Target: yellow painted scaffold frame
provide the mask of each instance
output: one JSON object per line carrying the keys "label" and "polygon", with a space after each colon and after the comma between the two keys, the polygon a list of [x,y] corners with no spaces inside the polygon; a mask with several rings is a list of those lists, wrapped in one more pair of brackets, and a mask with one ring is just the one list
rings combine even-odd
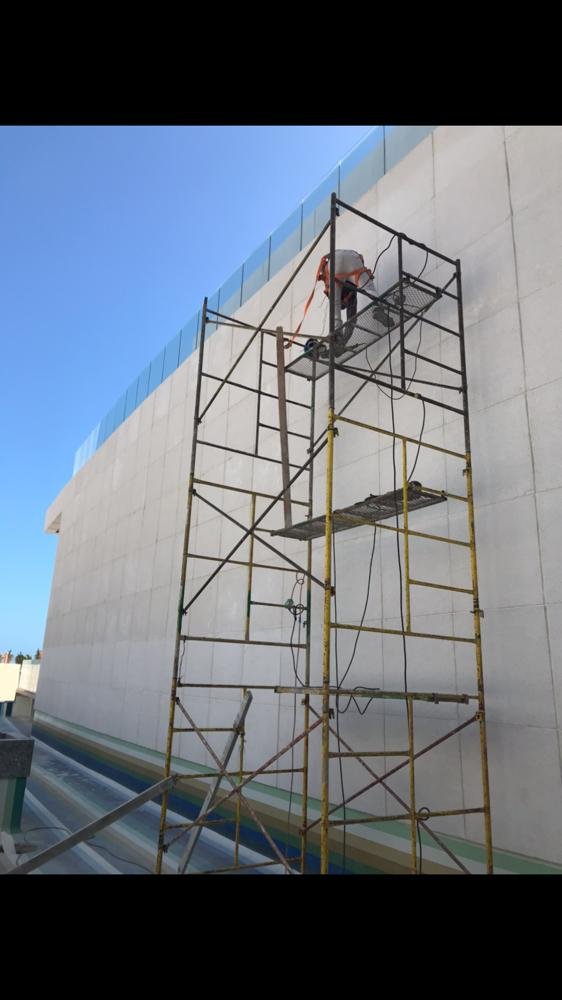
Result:
{"label": "yellow painted scaffold frame", "polygon": [[[287,873],[305,873],[317,846],[321,874],[329,874],[334,832],[368,823],[403,822],[409,824],[410,873],[419,874],[418,837],[423,830],[458,870],[469,875],[469,868],[427,821],[448,816],[482,815],[487,873],[493,873],[492,832],[486,734],[481,627],[482,612],[479,603],[471,455],[460,264],[349,206],[332,194],[329,219],[256,327],[210,307],[206,299],[202,311],[193,429],[164,772],[167,779],[172,773],[175,734],[190,732],[210,754],[216,766],[193,775],[193,781],[224,779],[231,787],[206,813],[183,824],[168,821],[170,785],[163,794],[156,871],[161,874],[170,844],[196,826],[234,822],[232,866],[219,872],[278,865]],[[398,272],[395,343],[374,370],[354,367],[355,356],[346,364],[336,355],[336,240],[338,216],[343,209],[396,240]],[[190,655],[186,652],[192,643],[260,645],[265,652],[289,646],[285,642],[252,639],[252,609],[258,605],[283,606],[254,599],[254,573],[256,569],[296,573],[306,586],[306,640],[299,644],[305,656],[304,679],[293,685],[219,683],[184,680],[185,670],[189,678]],[[474,647],[476,691],[467,695],[448,692],[346,688],[334,683],[332,634],[339,629],[425,640],[469,644]],[[280,330],[267,325],[276,308],[325,236],[329,235],[329,332],[316,340],[328,343],[328,358],[322,363],[328,378],[327,420],[316,437],[316,360],[313,364],[308,405],[285,394],[286,369],[276,394],[263,389],[263,370],[280,366]],[[403,620],[401,629],[349,624],[335,620],[333,565],[335,514],[339,527],[367,525],[395,533],[404,555]],[[232,727],[202,727],[181,701],[196,689],[206,690],[210,698],[222,690],[267,691],[282,696],[301,696],[299,732],[258,768],[244,769],[244,755],[251,728],[250,716],[241,727],[238,768],[226,770],[205,733],[232,732]],[[397,491],[395,524],[333,508],[336,441],[341,426],[388,437],[401,449],[401,487]],[[433,297],[447,297],[457,305],[456,329],[424,316],[424,322],[457,339],[459,351],[458,369],[429,358],[423,360],[461,378],[458,387],[405,376],[408,357],[423,357],[409,350],[407,337],[420,318],[406,306],[405,286],[412,280],[403,267],[403,247],[409,243],[452,268],[452,276],[442,287],[431,286]],[[482,804],[460,809],[425,808],[416,805],[416,761],[475,723],[479,728],[480,768]],[[407,446],[432,450],[464,463],[466,495],[423,486],[425,495],[441,502],[462,504],[467,513],[468,541],[411,528]],[[367,385],[410,396],[462,416],[465,448],[454,451],[395,430],[379,426],[345,416],[345,411]],[[333,724],[341,696],[357,699],[393,699],[406,703],[407,745],[402,750],[354,749]],[[284,509],[286,528],[291,508],[305,507],[308,522],[312,523],[313,475],[320,458],[325,462],[323,576],[313,575],[312,533],[306,541],[306,561],[296,562],[265,539],[261,523],[272,508]],[[242,638],[219,635],[194,635],[189,633],[189,610],[226,565],[246,567],[247,597]],[[248,793],[250,785],[266,774],[289,774],[301,782],[301,804],[298,853],[271,834]],[[227,385],[248,392],[256,397],[256,432],[254,448],[236,448],[208,440],[201,432],[208,412]],[[464,636],[412,630],[412,587],[457,592],[472,597],[473,635]],[[196,474],[199,449],[209,447],[283,466],[283,489],[276,494],[255,489],[253,482],[221,482]],[[418,538],[469,549],[471,586],[462,587],[411,577],[410,546]],[[207,505],[243,532],[226,557],[192,549],[192,512],[195,502]],[[427,703],[452,702],[474,706],[475,713],[426,746],[416,748],[414,706],[419,701]],[[224,376],[203,370],[207,327],[231,328],[234,336],[249,335],[248,340]],[[330,802],[330,761],[343,758],[355,760],[369,778],[366,784],[339,802]],[[303,464],[290,465],[286,411],[289,406],[305,407],[311,418],[308,439],[308,458]],[[379,785],[399,803],[400,811],[361,818],[346,816],[348,804]],[[270,858],[254,865],[240,864],[241,812],[248,811],[255,828],[260,830]],[[321,668],[320,684],[311,682],[311,594],[315,584],[323,591]],[[209,490],[233,491],[248,498],[249,527],[209,498]],[[256,341],[259,345],[258,385],[232,379],[239,364]],[[186,602],[187,567],[198,559],[211,564],[208,577],[196,593]],[[335,377],[341,372],[357,377],[361,385],[336,411]],[[414,380],[431,387],[456,388],[462,399],[462,407],[411,389]],[[259,452],[260,428],[281,434],[281,459]],[[262,399],[276,399],[281,409],[278,428],[261,420]],[[389,782],[402,768],[408,768],[408,798],[401,797]],[[314,733],[320,734],[317,782],[313,782],[310,741]],[[257,547],[266,547],[280,558],[279,565],[256,560]],[[379,757],[400,759],[381,773],[368,761]],[[307,482],[307,498],[294,498],[289,491],[300,481]],[[320,808],[311,814],[311,785],[320,787]],[[267,360],[265,345],[276,340],[276,364]],[[302,766],[293,766],[292,753],[300,742],[303,748]],[[216,388],[202,406],[203,381]],[[392,357],[398,351],[400,372],[392,372]],[[190,726],[176,725],[178,710]],[[243,543],[249,544],[246,559],[239,556]],[[290,753],[292,766],[277,766]],[[258,505],[266,501],[266,508],[258,515]],[[430,286],[418,276],[418,287]]]}

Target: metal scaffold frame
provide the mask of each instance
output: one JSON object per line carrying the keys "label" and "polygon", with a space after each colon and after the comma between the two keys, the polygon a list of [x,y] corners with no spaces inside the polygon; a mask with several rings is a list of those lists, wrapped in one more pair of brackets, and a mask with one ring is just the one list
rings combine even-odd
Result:
{"label": "metal scaffold frame", "polygon": [[[481,631],[474,521],[473,489],[460,263],[369,217],[332,195],[329,219],[256,327],[210,308],[206,298],[202,310],[191,455],[173,665],[164,779],[172,777],[175,735],[188,733],[211,757],[214,767],[193,774],[190,780],[211,782],[198,818],[178,825],[168,823],[170,782],[163,793],[156,873],[162,873],[164,856],[173,841],[192,831],[177,872],[186,873],[199,831],[206,825],[234,824],[233,858],[231,872],[263,865],[240,866],[241,812],[247,812],[275,864],[288,873],[307,872],[311,845],[319,843],[320,873],[329,873],[331,840],[335,830],[372,822],[404,821],[410,828],[410,871],[421,872],[418,842],[422,830],[459,871],[469,874],[469,869],[428,822],[437,817],[481,814],[487,873],[493,870]],[[338,361],[336,299],[336,237],[339,212],[350,213],[396,240],[398,275],[392,299],[364,293],[364,306],[385,307],[396,341],[388,334],[388,351],[375,368],[357,367],[357,353]],[[361,524],[394,533],[400,565],[400,629],[349,624],[336,620],[335,533]],[[294,398],[286,388],[287,377],[302,377],[294,363],[284,365],[284,347],[305,335],[268,327],[268,321],[327,233],[329,237],[329,333],[314,342],[324,345],[322,355],[307,344],[303,356],[310,365],[308,404]],[[416,806],[416,761],[473,724],[479,728],[481,804],[459,809],[432,809]],[[395,491],[344,509],[334,510],[334,454],[340,426],[392,438]],[[204,642],[264,647],[264,656],[274,649],[302,650],[305,675],[294,684],[218,683],[188,679],[192,650]],[[340,631],[400,636],[404,647],[404,690],[344,687],[333,670],[333,637]],[[473,645],[475,690],[468,694],[408,689],[406,674],[406,642],[415,638]],[[370,748],[357,750],[341,737],[337,716],[340,698],[405,702],[408,745],[400,750]],[[190,612],[227,565],[247,569],[247,597],[243,638],[189,633]],[[248,711],[252,695],[259,691],[296,698],[301,695],[299,727],[294,726],[292,738],[258,768],[245,768],[245,743],[256,704]],[[300,782],[300,850],[290,849],[274,838],[245,790],[263,775],[284,774]],[[464,450],[455,451],[422,440],[396,431],[393,402],[395,393],[422,401],[424,406],[438,406],[463,418]],[[417,631],[412,628],[411,588],[443,589],[472,597],[472,636]],[[257,397],[254,448],[237,448],[207,439],[202,433],[207,415],[221,392],[229,386]],[[218,482],[197,474],[197,456],[207,447],[281,466],[283,487],[276,493],[255,489],[253,480]],[[410,548],[417,538],[466,549],[470,558],[470,586],[459,587],[411,577]],[[421,486],[408,475],[408,447],[431,450],[463,463],[466,494]],[[414,729],[415,702],[474,705],[474,713],[425,746],[416,748]],[[468,541],[412,529],[409,517],[418,507],[453,502],[467,511]],[[211,510],[241,532],[225,556],[194,550],[192,541],[195,503]],[[252,613],[255,606],[289,607],[304,629],[304,643],[252,639]],[[210,697],[223,690],[240,691],[242,702],[232,727],[199,726],[189,695],[206,691]],[[207,327],[224,328],[250,336],[224,376],[204,370]],[[409,333],[422,319],[425,324],[455,339],[460,354],[456,367],[407,349]],[[292,573],[307,597],[299,605],[255,600],[255,569]],[[352,419],[344,413],[363,389],[370,386],[391,395],[392,428]],[[366,783],[339,802],[330,803],[330,761],[352,758],[366,773]],[[438,265],[452,267],[452,275],[439,287],[404,271],[403,254],[406,245],[419,248]],[[347,805],[378,785],[387,792],[400,807],[390,815],[347,816]],[[314,685],[311,672],[312,643],[311,634],[312,588],[323,591],[321,678]],[[422,360],[461,381],[453,385],[406,375],[408,359]],[[215,490],[237,493],[248,500],[248,526],[211,498]],[[320,806],[317,816],[311,814],[311,738],[319,736]],[[236,380],[235,371],[259,337],[258,385]],[[313,476],[320,455],[325,463],[325,513],[320,518],[313,515]],[[456,329],[429,318],[430,305],[446,299],[456,305]],[[336,409],[336,376],[343,372],[361,383],[344,405]],[[263,535],[300,538],[307,557],[297,561]],[[317,378],[327,374],[327,419],[316,433]],[[188,600],[188,566],[201,562],[212,564],[208,574]],[[287,413],[290,406],[310,415],[308,435],[288,430]],[[280,459],[260,452],[260,431],[279,433]],[[321,578],[313,573],[312,539],[323,536],[324,570]],[[290,436],[306,441],[308,458],[299,464],[289,462]],[[407,799],[392,787],[391,778],[407,767],[410,778]],[[284,529],[267,532],[262,523],[275,508],[284,514]],[[262,420],[263,400],[277,401],[279,427]],[[398,756],[400,761],[379,774],[368,760]],[[413,308],[407,294],[413,288],[428,297],[423,310]],[[268,368],[277,375],[277,393],[264,390],[263,371]],[[221,757],[208,738],[227,732],[227,746]],[[277,557],[279,563],[259,562],[258,547]],[[307,498],[295,499],[291,491],[296,484],[305,485]],[[293,510],[305,507],[306,521],[294,525]],[[294,767],[293,750],[302,742],[302,766]],[[275,363],[266,359],[265,346],[275,340]],[[462,407],[445,400],[446,390],[458,393]],[[202,406],[202,385],[216,386]],[[236,743],[239,755],[238,766],[228,768]],[[395,447],[401,452],[401,477],[397,478]],[[391,368],[395,351],[400,362],[397,374]],[[423,394],[412,389],[413,382],[423,384]]]}

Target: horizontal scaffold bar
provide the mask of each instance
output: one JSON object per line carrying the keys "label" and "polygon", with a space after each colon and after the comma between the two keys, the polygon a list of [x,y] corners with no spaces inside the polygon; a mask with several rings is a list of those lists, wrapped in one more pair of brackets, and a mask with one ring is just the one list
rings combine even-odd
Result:
{"label": "horizontal scaffold bar", "polygon": [[[298,437],[307,441],[310,441],[310,436],[300,433],[288,430],[287,433],[290,436]],[[278,433],[280,432],[280,428],[278,427],[261,422],[259,422],[259,427],[266,429],[269,429]]]}
{"label": "horizontal scaffold bar", "polygon": [[180,637],[182,641],[197,641],[217,643],[228,643],[250,645],[267,646],[284,647],[296,649],[306,649],[306,644],[302,644],[283,642],[279,642],[260,640],[249,640],[233,638],[225,638],[213,636],[204,636],[182,635]]}
{"label": "horizontal scaffold bar", "polygon": [[424,581],[409,578],[409,584],[419,586],[444,590],[447,591],[462,593],[470,595],[474,595],[474,590],[470,588],[464,588]]}
{"label": "horizontal scaffold bar", "polygon": [[[375,526],[380,529],[399,533],[406,534],[406,529],[371,519],[361,518],[345,512],[338,511],[338,518],[345,518],[354,522],[356,526],[363,525],[368,525]],[[470,543],[462,540],[454,539],[444,536],[439,536],[425,532],[421,532],[408,529],[408,536],[423,538],[449,544],[470,548]]]}
{"label": "horizontal scaffold bar", "polygon": [[462,642],[474,644],[477,639],[469,637],[462,637],[451,635],[447,635],[400,630],[391,629],[379,627],[361,626],[350,624],[344,624],[335,622],[331,622],[329,627],[333,628],[394,635],[400,636],[444,640],[442,641]]}
{"label": "horizontal scaffold bar", "polygon": [[409,350],[405,348],[404,353],[419,360],[424,361],[435,366],[451,372],[460,376],[463,374],[460,370],[420,354]]}
{"label": "horizontal scaffold bar", "polygon": [[[335,687],[330,687],[328,693],[330,697],[338,696],[377,699],[402,700],[413,700],[433,703],[446,702],[468,704],[470,700],[479,700],[477,695],[460,694],[437,692],[410,692],[363,688],[339,689]],[[280,694],[289,694],[298,693],[324,696],[324,687],[305,685],[299,687],[291,686],[277,686],[274,690]]]}
{"label": "horizontal scaffold bar", "polygon": [[327,755],[332,758],[348,758],[377,757],[384,757],[397,756],[408,757],[410,752],[408,750],[384,751],[367,751],[360,750],[356,751],[351,751],[331,752]]}
{"label": "horizontal scaffold bar", "polygon": [[[283,464],[281,460],[269,457],[252,452],[213,442],[203,440],[198,438],[195,443],[198,445],[213,448],[227,452],[240,455],[254,459],[258,459],[280,465]],[[290,462],[289,467],[295,469],[300,469],[301,466],[291,463]]]}
{"label": "horizontal scaffold bar", "polygon": [[[277,338],[277,330],[255,325],[235,318],[211,309],[207,309],[207,317],[211,314],[227,322],[219,322],[216,320],[210,320],[207,318],[207,323],[219,326],[236,328],[245,331],[260,332],[273,338]],[[303,337],[310,337],[311,333],[301,333],[294,331],[284,329],[283,333],[286,338]],[[328,340],[328,337],[319,337],[317,339]],[[416,279],[422,284],[427,284],[421,279]],[[316,340],[317,335],[314,334]],[[451,294],[445,292],[444,294]]]}
{"label": "horizontal scaffold bar", "polygon": [[[223,382],[228,385],[237,388],[259,395],[269,398],[277,400],[278,396],[264,390],[230,380],[223,380],[217,376],[203,372],[202,376],[216,381]],[[307,404],[293,400],[287,398],[286,402],[293,405],[309,410],[311,407]]]}
{"label": "horizontal scaffold bar", "polygon": [[[280,866],[279,860],[270,860],[268,861],[258,861],[251,863],[240,865],[233,865],[227,868],[215,869],[207,869],[203,871],[192,872],[190,876],[207,875],[216,875],[225,874],[229,872],[234,872],[271,866]],[[301,862],[301,855],[297,856],[285,856],[285,862],[288,864]]]}
{"label": "horizontal scaffold bar", "polygon": [[[329,826],[341,826],[365,824],[373,822],[383,822],[405,820],[412,820],[412,813],[407,812],[400,814],[368,816],[363,818],[349,819],[338,819],[329,821]],[[484,812],[484,808],[472,808],[468,809],[433,811],[422,810],[414,815],[415,820],[426,820],[431,818],[475,814],[480,814]]]}
{"label": "horizontal scaffold bar", "polygon": [[456,261],[433,249],[424,244],[409,237],[404,233],[398,231],[360,211],[355,207],[336,197],[336,205],[342,207],[354,215],[379,228],[401,239],[410,245],[418,247],[429,254],[441,260],[454,266],[456,265]]}
{"label": "horizontal scaffold bar", "polygon": [[[223,483],[219,483],[199,478],[194,478],[193,482],[197,484],[204,485],[233,492],[237,492],[247,495],[259,497],[266,499],[276,500],[276,495]],[[308,502],[291,499],[291,503],[301,506],[308,507]]]}
{"label": "horizontal scaffold bar", "polygon": [[468,497],[466,496],[456,494],[445,491],[434,491],[430,488],[426,486],[423,486],[424,491],[428,493],[435,492],[447,499],[451,499],[458,500],[463,502],[468,503]]}
{"label": "horizontal scaffold bar", "polygon": [[[244,777],[252,774],[255,772],[248,770],[239,771],[241,770],[234,769],[229,771],[211,771],[195,773],[189,777],[194,780],[201,778],[234,777]],[[260,772],[269,775],[276,774],[285,774],[302,773],[305,769],[301,767],[295,767],[297,768],[273,769]]]}
{"label": "horizontal scaffold bar", "polygon": [[411,444],[467,461],[467,454],[451,450],[414,438],[383,428],[336,414],[334,417],[334,422],[343,422],[360,428],[392,437]]}
{"label": "horizontal scaffold bar", "polygon": [[[227,816],[225,817],[219,818],[211,820],[206,820],[205,826],[213,826],[224,825],[228,823],[232,823],[232,819]],[[164,824],[163,830],[171,830],[183,828],[184,824]],[[187,778],[189,776],[183,776]]]}
{"label": "horizontal scaffold bar", "polygon": [[407,396],[421,401],[430,405],[456,413],[464,417],[466,412],[462,409],[435,399],[404,388],[397,389],[393,384],[378,378],[375,378],[373,374],[364,369],[358,369],[345,364],[343,365],[335,363],[333,368],[345,374],[349,374],[361,379],[367,384],[373,384],[397,392],[401,396]]}
{"label": "horizontal scaffold bar", "polygon": [[294,569],[288,567],[272,565],[233,559],[224,559],[224,557],[203,555],[189,552],[188,559],[197,559],[222,563],[225,562],[231,565],[235,565],[247,567],[251,565],[255,569],[274,570],[272,571],[295,573]]}
{"label": "horizontal scaffold bar", "polygon": [[[408,384],[409,388],[413,384],[425,385],[452,391],[459,393],[463,391],[462,386],[436,382],[430,380],[418,378],[413,376],[408,378]],[[385,378],[398,381],[402,381],[402,374],[398,372],[393,372],[381,371],[380,375]],[[400,392],[400,387],[395,391]]]}
{"label": "horizontal scaffold bar", "polygon": [[231,727],[174,727],[172,731],[176,733],[205,732],[231,732],[236,731]]}
{"label": "horizontal scaffold bar", "polygon": [[194,688],[205,689],[209,688],[245,690],[248,689],[258,689],[275,691],[277,686],[272,684],[268,685],[264,684],[258,684],[250,682],[242,684],[221,683],[185,682],[178,682],[178,688]]}

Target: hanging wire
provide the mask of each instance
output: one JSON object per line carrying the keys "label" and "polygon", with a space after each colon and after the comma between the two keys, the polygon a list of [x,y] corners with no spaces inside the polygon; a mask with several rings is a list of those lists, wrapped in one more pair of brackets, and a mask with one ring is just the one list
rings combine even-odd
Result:
{"label": "hanging wire", "polygon": [[186,638],[181,637],[182,646],[182,650],[179,663],[178,670],[178,683],[181,684],[183,679],[182,670],[183,661],[185,653],[186,645]]}
{"label": "hanging wire", "polygon": [[423,862],[422,849],[422,842],[420,824],[423,820],[428,818],[430,814],[430,809],[424,806],[417,809],[416,821],[419,850],[419,857],[418,874],[422,874],[422,866]]}
{"label": "hanging wire", "polygon": [[[300,652],[301,639],[302,617],[306,609],[302,602],[302,593],[306,575],[296,573],[290,600],[292,601],[297,587],[299,586],[298,603],[287,608],[293,616],[293,623],[290,640],[290,647],[295,678],[299,684],[303,686],[298,674],[298,664]],[[288,853],[289,847],[290,825],[291,821],[294,783],[294,755],[295,749],[293,744],[291,748],[291,771],[285,847],[286,854]],[[297,691],[295,690],[293,697],[293,706],[292,743],[295,739],[297,708]],[[298,622],[296,659],[293,643],[294,633]]]}

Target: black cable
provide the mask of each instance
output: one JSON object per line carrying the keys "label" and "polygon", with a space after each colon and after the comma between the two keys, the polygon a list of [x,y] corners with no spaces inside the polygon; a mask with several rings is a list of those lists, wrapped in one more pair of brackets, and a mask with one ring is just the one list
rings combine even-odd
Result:
{"label": "black cable", "polygon": [[37,826],[39,827],[30,828],[21,831],[22,834],[25,840],[26,838],[26,834],[32,832],[43,830],[60,830],[64,832],[70,833],[71,832],[68,828],[61,826]]}
{"label": "black cable", "polygon": [[[26,834],[32,832],[46,830],[59,830],[68,834],[72,833],[69,829],[63,826],[38,826],[33,828],[29,828],[21,831],[23,838],[28,845],[29,843]],[[21,855],[16,861],[16,865],[18,865],[25,859],[25,855]]]}
{"label": "black cable", "polygon": [[[343,805],[343,821],[342,867],[345,874],[347,856],[346,819],[347,815],[345,802],[346,798],[344,785],[342,757],[339,755],[338,760],[339,765],[341,794]],[[334,524],[332,519],[332,541],[333,563],[334,597],[334,616],[336,625],[338,621],[337,604],[337,569]],[[334,639],[336,682],[336,688],[338,691],[341,685],[339,677],[338,636],[338,629],[336,627]],[[338,753],[341,754],[341,747],[339,698],[336,694],[336,729],[338,749]]]}
{"label": "black cable", "polygon": [[419,435],[419,442],[417,451],[413,466],[410,473],[408,477],[408,483],[411,481],[417,464],[421,449],[423,433],[425,425],[426,415],[426,411],[425,402],[426,401],[422,400],[423,412],[423,416],[421,429]]}
{"label": "black cable", "polygon": [[419,859],[418,874],[422,874],[422,865],[423,861],[422,854],[422,844],[420,826],[419,819],[416,823],[417,827],[417,832],[419,848]]}
{"label": "black cable", "polygon": [[[369,595],[376,538],[376,525],[375,527],[369,570],[366,600],[360,624],[362,626],[365,618]],[[364,715],[369,707],[373,699],[369,699],[363,709],[354,697],[350,696],[345,708],[337,708],[337,714],[343,714],[348,711],[350,704],[354,703],[360,715]],[[420,442],[414,463],[408,481],[412,478],[419,457],[426,416],[425,403],[422,399],[423,413],[422,425],[419,437]],[[420,331],[415,360],[414,370],[408,385],[409,390],[416,373],[423,331],[423,321],[420,317]],[[361,633],[358,631],[350,660],[341,681],[336,683],[338,688],[342,686],[352,664],[356,653],[359,638]],[[384,395],[391,399],[391,406],[393,421],[393,432],[395,432],[394,412],[393,405],[395,391],[393,387],[391,378],[391,395],[382,390]],[[402,577],[399,547],[399,535],[397,534],[398,553],[401,587],[401,613],[403,631],[404,627],[402,601]],[[394,489],[396,493],[395,439],[394,437],[393,452],[394,480]],[[427,251],[424,264],[417,277],[421,277],[427,265],[429,255]],[[383,253],[390,248],[394,236],[387,246],[379,255],[375,263],[375,267]],[[337,628],[336,631],[336,679],[337,677]],[[372,372],[374,371],[367,354],[366,356],[367,362]],[[391,354],[389,354],[389,364],[392,376],[392,369]],[[335,543],[334,545],[334,570],[335,568]],[[388,334],[390,350],[390,330]],[[404,398],[404,393],[400,393],[400,398]],[[404,646],[406,640],[403,636]]]}
{"label": "black cable", "polygon": [[425,262],[421,270],[417,276],[416,276],[415,280],[417,280],[421,277],[425,270],[427,266],[429,254],[429,251],[426,250],[426,255]]}
{"label": "black cable", "polygon": [[[377,528],[375,524],[373,535],[373,539],[368,572],[367,588],[365,602],[360,622],[359,630],[362,627],[365,619],[369,598],[372,575],[372,570],[375,552],[377,532]],[[364,715],[371,702],[374,699],[369,699],[363,711],[354,697],[350,695],[347,704],[344,708],[338,708],[338,713],[345,714],[353,701],[360,715]],[[338,688],[342,686],[344,681],[348,674],[354,660],[361,632],[357,631],[354,645],[351,657],[345,672],[340,682],[337,684]],[[337,621],[337,612],[336,614],[336,623]]]}
{"label": "black cable", "polygon": [[[423,330],[423,320],[421,317],[405,332],[411,333],[419,321],[420,327],[420,334],[417,346],[415,352],[415,360],[413,373],[405,391],[409,391],[416,375]],[[366,361],[372,374],[376,374],[377,370],[372,367],[367,351],[365,354]],[[379,384],[378,387],[383,395],[390,399],[390,394],[383,389]],[[392,369],[391,354],[389,354],[389,366],[391,370],[391,385],[393,376]],[[406,392],[400,392],[397,398],[402,399]],[[390,331],[389,332],[389,349],[390,347]],[[396,393],[395,389],[392,390]]]}
{"label": "black cable", "polygon": [[[294,632],[297,622],[298,615],[295,614],[294,617],[292,630],[289,642],[292,659],[292,664],[293,670],[297,683],[302,687],[304,687],[305,683],[298,675],[298,655],[299,651],[297,648],[297,659],[295,662],[295,651],[293,645]],[[292,612],[291,608],[288,609]]]}
{"label": "black cable", "polygon": [[419,353],[421,345],[423,330],[423,320],[421,317],[419,320],[420,326],[418,343],[416,348],[415,353],[414,369],[410,380],[408,384],[407,389],[409,391],[414,380],[417,370],[417,366],[419,358]]}
{"label": "black cable", "polygon": [[[373,281],[374,281],[376,268],[378,263],[380,259],[390,248],[396,236],[394,234],[391,239],[385,248],[379,253],[371,270],[370,274]],[[356,293],[363,290],[358,284],[356,287]],[[347,319],[347,323],[351,322],[351,319]],[[368,282],[364,282],[365,285]],[[344,326],[347,324],[343,324]]]}
{"label": "black cable", "polygon": [[[394,408],[394,394],[390,328],[388,334],[389,349],[390,385],[390,395],[380,389],[391,400],[391,407],[393,438],[393,474],[396,520],[396,528],[399,528],[396,461],[395,449],[396,445],[396,430]],[[396,531],[397,552],[400,586],[400,611],[404,664],[404,693],[408,694],[407,675],[407,647],[406,643],[403,601],[403,581],[400,548],[400,532]],[[338,746],[338,751],[341,752],[340,732],[340,714],[345,714],[353,701],[360,715],[365,715],[373,699],[369,699],[362,710],[356,699],[351,694],[345,707],[340,709],[338,696],[336,699],[336,723]],[[338,631],[337,626],[335,632],[335,651],[336,685],[338,691],[348,674],[354,660],[361,632],[357,631],[354,645],[348,665],[340,682],[339,675],[338,646]],[[368,573],[367,592],[359,629],[363,626],[369,599],[372,571],[376,542],[376,524],[375,526]],[[345,872],[346,858],[346,812],[342,760],[340,755],[339,762],[343,809],[343,866]],[[334,573],[334,609],[336,627],[338,621],[337,608],[337,570],[335,540],[335,535],[332,526],[332,538]],[[425,400],[422,400],[423,416],[417,453],[408,481],[412,478],[419,457],[426,416]],[[407,388],[410,389],[416,374],[423,331],[423,322],[420,316],[420,333],[415,355],[414,369]],[[394,235],[385,249],[379,254],[373,268],[373,276],[380,257],[390,248],[395,237]],[[429,254],[426,250],[425,262],[415,281],[422,276],[428,263]],[[420,845],[420,874],[422,861],[421,835],[418,821],[417,828],[418,838]],[[407,716],[408,720],[411,709],[410,699],[406,699]],[[369,368],[374,372],[366,351],[366,358]],[[399,398],[404,398],[404,391]]]}
{"label": "black cable", "polygon": [[186,639],[181,639],[182,643],[183,643],[181,655],[178,668],[178,683],[182,683],[182,670],[183,660],[185,652],[186,646]]}
{"label": "black cable", "polygon": [[[408,477],[408,482],[411,481],[419,456],[421,449],[421,442],[425,426],[426,416],[426,410],[425,401],[421,399],[423,410],[422,424],[420,432],[418,436],[420,442],[417,451],[413,466]],[[407,387],[409,390],[415,377],[421,344],[423,329],[423,320],[420,318],[420,333],[418,342],[415,353],[415,359],[414,370]],[[367,354],[366,359],[370,369],[374,374],[375,370],[373,369]],[[379,386],[379,388],[387,398],[391,398],[390,394],[386,392]],[[389,365],[392,373],[392,363],[389,356]],[[400,393],[399,399],[404,398],[404,393]]]}
{"label": "black cable", "polygon": [[372,274],[374,278],[376,268],[378,263],[380,259],[390,248],[393,242],[396,237],[396,234],[394,234],[386,247],[381,251],[377,257],[374,265],[372,269]]}
{"label": "black cable", "polygon": [[[289,642],[295,678],[303,686],[298,674],[298,664],[300,652],[300,646],[302,615],[306,609],[302,603],[302,591],[305,580],[304,574],[296,573],[296,577],[291,594],[291,602],[297,586],[300,586],[298,605],[292,605],[287,609],[293,614],[293,625]],[[290,824],[292,813],[292,806],[294,779],[294,746],[291,746],[291,774],[285,848],[286,853],[288,853],[289,845]],[[293,717],[292,742],[295,738],[297,706],[297,691],[295,690],[293,698]],[[298,620],[297,647],[296,661],[293,643],[294,632]]]}
{"label": "black cable", "polygon": [[95,843],[95,847],[97,850],[101,849],[116,859],[125,863],[141,869],[151,875],[155,874],[152,870],[141,864],[130,859],[128,859],[117,854],[105,846],[95,841],[95,838],[91,838],[91,843]]}
{"label": "black cable", "polygon": [[[425,425],[426,415],[425,401],[421,400],[423,408],[422,424],[419,436],[420,441],[412,469],[407,481],[410,482],[416,467],[421,449],[421,442]],[[397,550],[400,581],[402,631],[404,631],[403,602],[403,584],[400,551],[399,534],[397,531]],[[338,713],[345,713],[353,702],[360,715],[364,715],[368,709],[373,699],[369,699],[362,710],[356,699],[351,695],[345,707],[341,709],[338,706]],[[423,330],[423,321],[420,317],[420,334],[415,353],[415,361],[414,370],[408,385],[409,390],[416,373],[417,365]],[[395,434],[394,399],[395,391],[391,378],[391,390],[390,394],[386,392],[379,386],[384,395],[391,400],[391,406],[393,434]],[[366,611],[371,578],[371,570],[375,547],[376,531],[375,527],[369,572],[367,598],[361,621],[362,627]],[[396,493],[397,483],[395,453],[395,446],[396,440],[393,436],[393,471],[395,502],[395,507],[397,512],[397,500]],[[405,689],[407,693],[407,655],[405,637],[403,635],[404,657],[404,669]],[[358,631],[354,648],[350,662],[342,679],[341,684],[347,675],[354,658],[360,633]],[[423,267],[418,277],[424,272],[428,259],[428,254],[426,251],[426,259]],[[392,368],[391,353],[389,355],[389,365],[392,377]],[[367,354],[366,359],[370,369],[374,372]],[[391,332],[389,329],[388,335],[390,353],[390,337]],[[399,399],[404,398],[404,393],[400,393]]]}
{"label": "black cable", "polygon": [[[404,665],[404,693],[408,694],[407,679],[407,653],[404,620],[403,597],[403,586],[402,567],[400,549],[399,515],[398,508],[397,485],[396,460],[395,448],[396,446],[396,434],[393,391],[391,387],[391,409],[393,440],[392,452],[393,464],[393,476],[396,525],[397,560],[398,564],[400,585],[400,613],[402,628],[402,634]],[[389,358],[390,367],[392,373],[392,364]],[[409,711],[409,700],[407,700],[407,707]],[[389,347],[390,345],[390,332],[389,334]]]}
{"label": "black cable", "polygon": [[[95,841],[95,838],[88,838],[84,843],[96,843],[96,849],[101,849],[112,855],[117,859],[134,866],[141,868],[150,874],[154,874],[151,870],[140,864],[129,859],[119,856],[103,845]],[[58,830],[69,834],[72,832],[64,826],[54,826],[40,826],[26,829],[21,831],[25,841],[28,843],[26,834],[43,830]],[[19,865],[24,858],[23,854],[15,863]]]}
{"label": "black cable", "polygon": [[420,826],[420,822],[428,817],[430,812],[428,807],[423,806],[423,807],[418,808],[416,820],[419,851],[419,859],[418,874],[422,874],[423,855],[422,852],[422,843]]}

